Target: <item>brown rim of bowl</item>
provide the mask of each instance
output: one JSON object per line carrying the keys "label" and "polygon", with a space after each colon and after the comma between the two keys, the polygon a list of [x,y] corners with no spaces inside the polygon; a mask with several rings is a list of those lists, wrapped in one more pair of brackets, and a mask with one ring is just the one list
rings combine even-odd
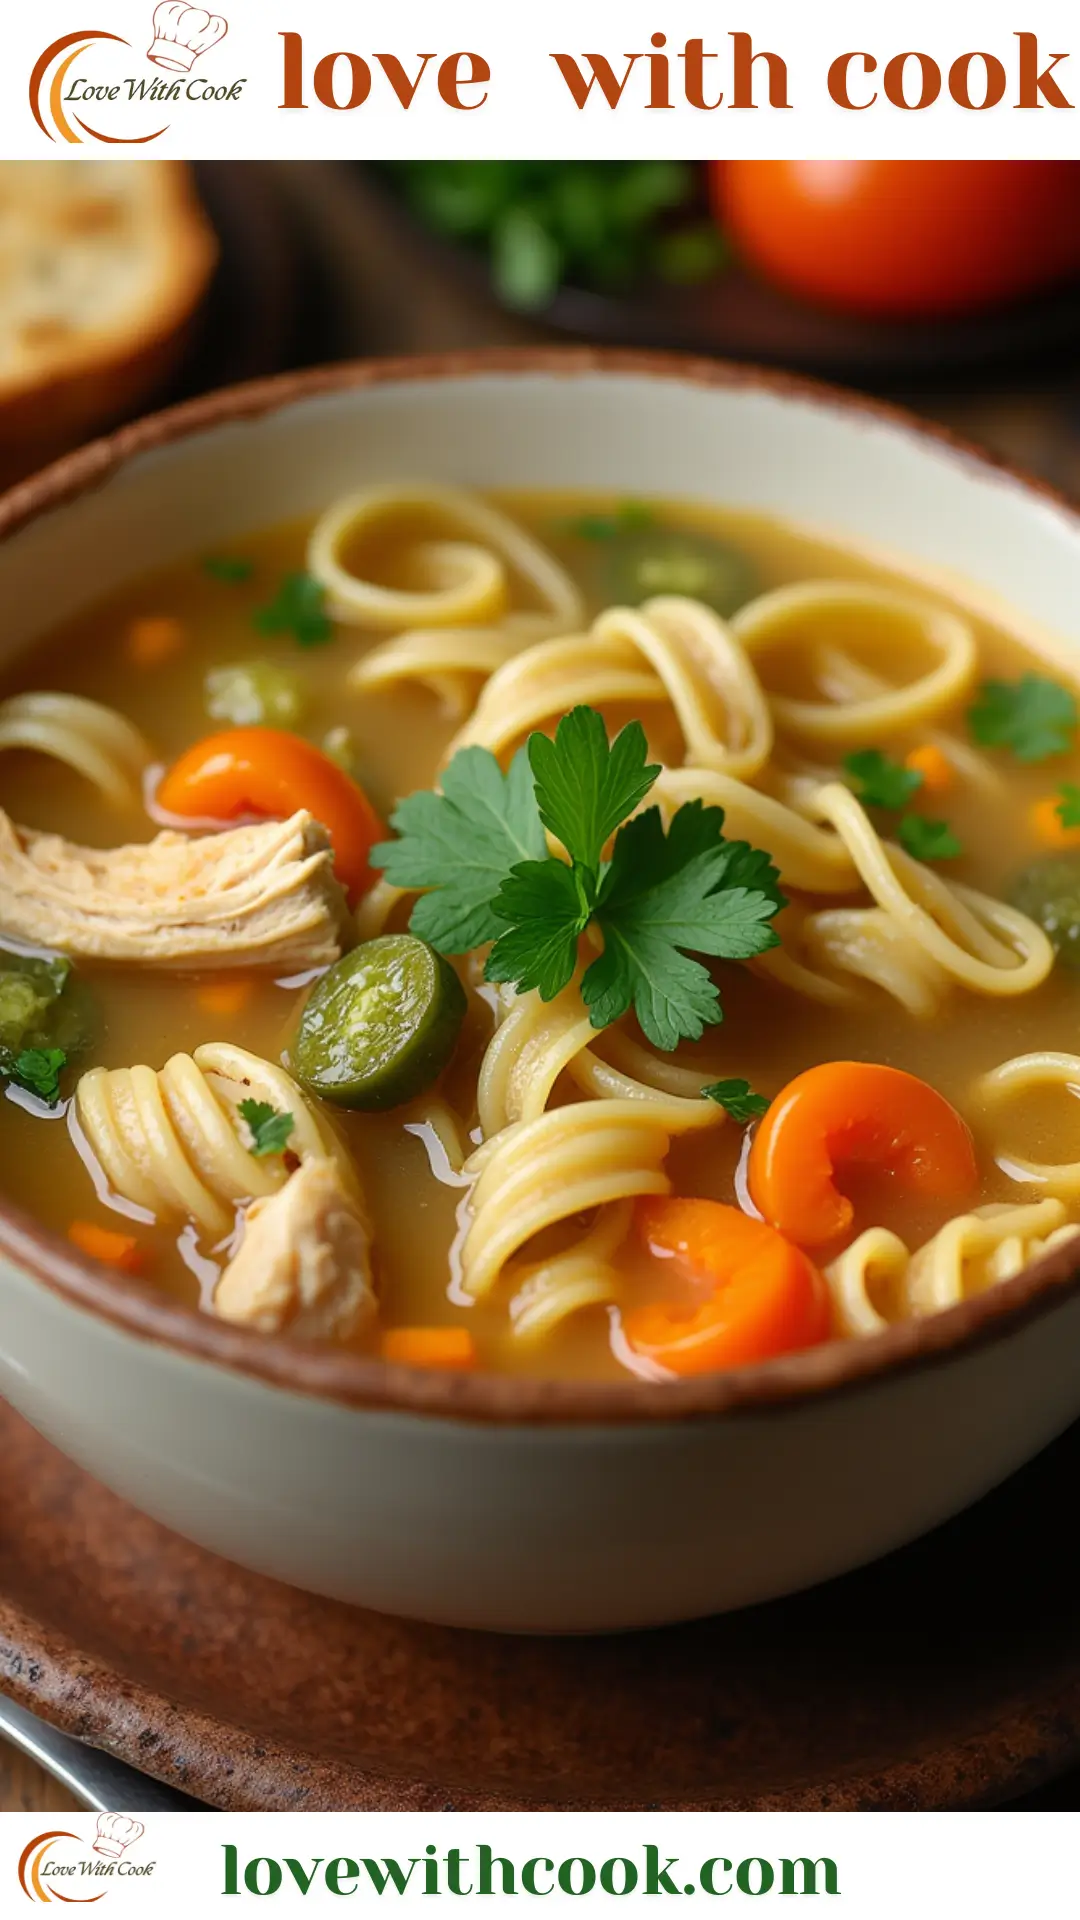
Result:
{"label": "brown rim of bowl", "polygon": [[[1006,1336],[1059,1307],[1080,1289],[1079,1251],[1067,1243],[1008,1281],[937,1315],[894,1325],[878,1335],[843,1341],[724,1374],[663,1383],[546,1381],[506,1375],[431,1373],[324,1346],[309,1346],[227,1325],[89,1261],[15,1208],[0,1204],[0,1253],[64,1299],[133,1335],[281,1388],[350,1405],[501,1424],[627,1424],[789,1408],[803,1400],[867,1385],[883,1372],[931,1366]],[[217,392],[142,419],[72,453],[0,498],[0,539],[105,483],[129,460],[216,426],[253,420],[304,399],[337,390],[498,374],[631,375],[724,388],[753,388],[874,421],[1052,503],[1080,534],[1080,513],[1055,489],[946,430],[893,406],[801,376],[679,354],[568,347],[525,347],[355,362],[288,374]]]}

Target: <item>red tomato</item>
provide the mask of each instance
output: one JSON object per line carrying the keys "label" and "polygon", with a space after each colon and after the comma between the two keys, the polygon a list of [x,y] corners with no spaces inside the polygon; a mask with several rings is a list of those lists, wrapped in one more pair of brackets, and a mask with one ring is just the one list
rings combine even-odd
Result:
{"label": "red tomato", "polygon": [[713,201],[717,216],[738,249],[768,278],[805,299],[877,317],[907,318],[955,315],[1018,300],[1080,273],[1080,161],[722,161],[711,165]]}

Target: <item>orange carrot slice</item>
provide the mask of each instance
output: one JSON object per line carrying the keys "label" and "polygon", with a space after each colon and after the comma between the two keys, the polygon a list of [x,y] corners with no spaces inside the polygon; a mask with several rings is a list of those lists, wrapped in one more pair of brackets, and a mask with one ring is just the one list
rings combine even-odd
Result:
{"label": "orange carrot slice", "polygon": [[163,778],[157,796],[160,806],[173,815],[227,821],[246,814],[283,818],[304,807],[326,828],[333,846],[336,872],[353,902],[374,882],[368,859],[371,848],[383,835],[383,826],[362,788],[324,753],[296,735],[270,728],[252,727],[227,730],[202,740],[182,755]]}
{"label": "orange carrot slice", "polygon": [[674,1301],[655,1301],[627,1312],[623,1331],[632,1349],[682,1376],[728,1369],[816,1345],[830,1336],[831,1312],[827,1284],[808,1258],[773,1228],[731,1206],[710,1200],[652,1198],[639,1201],[635,1215],[637,1231],[653,1253],[669,1259],[673,1256],[690,1277],[708,1282],[711,1291],[699,1307],[682,1312]]}
{"label": "orange carrot slice", "polygon": [[836,1241],[852,1226],[853,1206],[837,1185],[836,1173],[846,1165],[869,1165],[888,1170],[909,1192],[963,1203],[976,1187],[978,1174],[971,1134],[964,1120],[940,1093],[914,1076],[890,1066],[857,1062],[835,1062],[814,1067],[793,1079],[776,1097],[757,1129],[748,1161],[749,1189],[753,1202],[765,1219],[800,1246],[814,1248]]}

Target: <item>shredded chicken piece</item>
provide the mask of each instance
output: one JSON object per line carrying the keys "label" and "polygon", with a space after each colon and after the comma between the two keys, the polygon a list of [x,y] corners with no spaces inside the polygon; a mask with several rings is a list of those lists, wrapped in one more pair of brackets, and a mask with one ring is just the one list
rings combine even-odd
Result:
{"label": "shredded chicken piece", "polygon": [[252,1202],[246,1214],[241,1245],[224,1271],[215,1291],[214,1309],[221,1318],[269,1332],[287,1331],[302,1338],[345,1341],[360,1331],[376,1312],[376,1301],[371,1278],[371,1231],[360,1200],[346,1185],[335,1162],[315,1159],[304,1162],[276,1193]]}
{"label": "shredded chicken piece", "polygon": [[266,967],[285,972],[330,964],[340,956],[350,922],[344,893],[335,877],[328,834],[306,810],[285,821],[269,821],[196,836],[166,830],[149,842],[100,851],[77,846],[58,836],[18,827],[0,810],[0,929],[10,936],[72,956],[169,968]]}

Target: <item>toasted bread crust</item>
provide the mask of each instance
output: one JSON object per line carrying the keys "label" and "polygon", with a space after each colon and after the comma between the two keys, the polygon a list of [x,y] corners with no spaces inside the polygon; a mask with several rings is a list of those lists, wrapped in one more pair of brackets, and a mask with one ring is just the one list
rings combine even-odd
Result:
{"label": "toasted bread crust", "polygon": [[135,406],[166,376],[183,352],[189,325],[206,292],[218,256],[216,238],[198,200],[190,167],[178,162],[85,163],[46,161],[0,163],[0,448],[9,459],[56,450]]}

